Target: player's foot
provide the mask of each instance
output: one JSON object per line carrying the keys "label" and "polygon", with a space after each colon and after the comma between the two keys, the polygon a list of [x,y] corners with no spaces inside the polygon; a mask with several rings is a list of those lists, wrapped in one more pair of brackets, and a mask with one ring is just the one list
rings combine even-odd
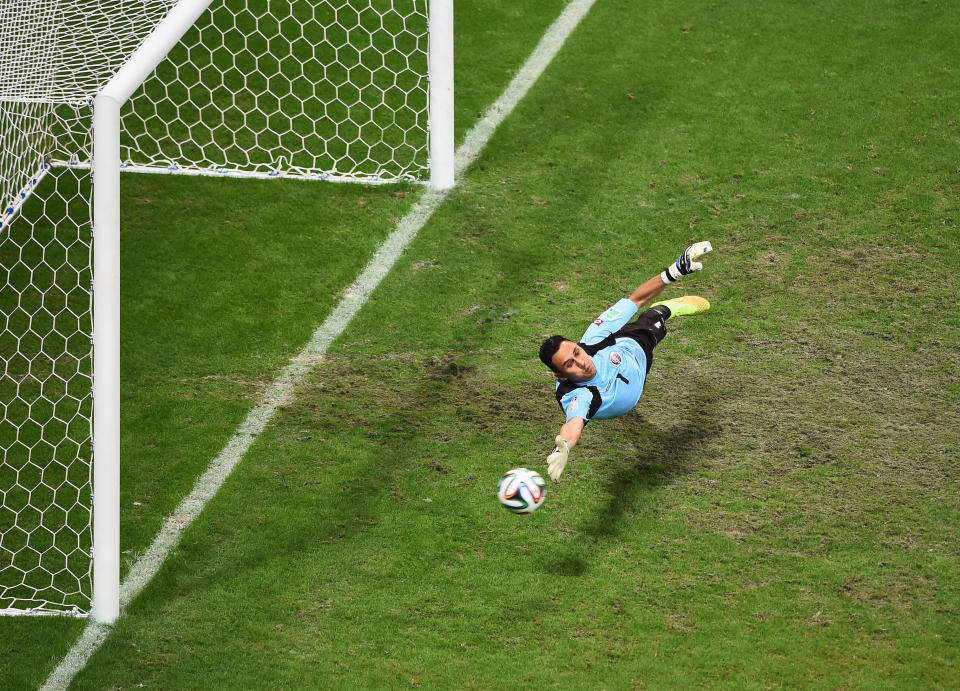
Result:
{"label": "player's foot", "polygon": [[677,316],[686,316],[704,313],[710,309],[710,303],[704,298],[697,296],[681,296],[683,297],[675,298],[655,303],[650,308],[663,305],[669,308],[670,312],[670,318]]}

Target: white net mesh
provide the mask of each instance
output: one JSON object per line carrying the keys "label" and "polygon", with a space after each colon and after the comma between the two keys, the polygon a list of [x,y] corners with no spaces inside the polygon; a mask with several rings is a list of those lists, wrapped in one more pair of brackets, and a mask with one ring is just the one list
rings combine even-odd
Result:
{"label": "white net mesh", "polygon": [[166,170],[186,169],[221,173],[377,180],[420,180],[428,171],[427,132],[427,0],[390,0],[310,2],[295,0],[250,0],[243,2],[216,0],[124,111],[123,159],[127,165]]}
{"label": "white net mesh", "polygon": [[[50,167],[49,160],[90,160],[89,108],[30,104],[0,104],[0,144],[2,148],[0,190],[6,203],[0,228],[0,543],[0,609],[72,612],[88,609],[90,595],[90,438],[91,401],[90,188],[89,172],[76,166]],[[80,142],[81,149],[64,149]]]}
{"label": "white net mesh", "polygon": [[125,61],[176,2],[176,0],[20,0],[0,3],[0,100],[35,100],[60,103],[78,103],[90,100]]}
{"label": "white net mesh", "polygon": [[[177,2],[165,0],[0,0],[0,239],[0,613],[86,613],[91,601],[91,338],[92,100]],[[370,181],[422,180],[428,173],[427,0],[216,0],[122,109],[121,164],[127,170],[239,176],[298,177]]]}

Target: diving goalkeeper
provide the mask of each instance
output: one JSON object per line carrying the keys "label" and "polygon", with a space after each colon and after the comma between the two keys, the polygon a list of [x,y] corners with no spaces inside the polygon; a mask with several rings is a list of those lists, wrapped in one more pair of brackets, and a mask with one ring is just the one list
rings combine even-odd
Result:
{"label": "diving goalkeeper", "polygon": [[547,458],[549,475],[554,482],[558,481],[567,463],[570,450],[576,445],[587,422],[592,419],[603,419],[624,415],[636,405],[642,393],[646,377],[652,364],[654,347],[666,336],[666,322],[673,317],[703,313],[710,309],[708,300],[695,296],[686,296],[654,303],[633,322],[628,322],[642,307],[671,283],[702,268],[697,259],[713,249],[709,242],[698,242],[688,247],[667,269],[638,286],[629,297],[620,300],[597,318],[589,327],[577,343],[557,334],[546,340],[539,349],[540,360],[556,374],[556,398],[567,419],[555,440],[556,448]]}

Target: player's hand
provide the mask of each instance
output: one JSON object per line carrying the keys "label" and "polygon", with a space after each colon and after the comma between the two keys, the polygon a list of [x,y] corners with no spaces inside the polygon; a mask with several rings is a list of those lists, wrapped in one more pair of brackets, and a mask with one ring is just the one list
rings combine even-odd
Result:
{"label": "player's hand", "polygon": [[710,241],[701,241],[693,244],[686,248],[676,261],[660,274],[662,279],[667,284],[676,280],[685,275],[702,270],[703,266],[697,259],[713,249]]}
{"label": "player's hand", "polygon": [[556,446],[553,452],[549,455],[547,460],[549,477],[555,482],[558,481],[566,466],[570,448],[568,442],[562,437],[558,435],[555,440]]}
{"label": "player's hand", "polygon": [[695,260],[714,249],[709,241],[702,241],[691,245],[677,258],[676,265],[681,275],[687,275],[695,271],[702,270],[703,265]]}

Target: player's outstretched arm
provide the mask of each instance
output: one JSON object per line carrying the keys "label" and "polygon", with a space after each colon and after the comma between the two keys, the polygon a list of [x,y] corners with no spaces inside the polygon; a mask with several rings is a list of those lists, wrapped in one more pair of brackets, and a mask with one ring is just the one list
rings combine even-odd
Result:
{"label": "player's outstretched arm", "polygon": [[640,309],[653,298],[660,294],[666,285],[673,282],[681,277],[702,269],[703,264],[695,260],[713,249],[710,242],[705,241],[692,244],[686,248],[676,261],[659,274],[649,279],[639,286],[629,297]]}
{"label": "player's outstretched arm", "polygon": [[585,419],[578,417],[574,417],[567,421],[560,429],[560,433],[555,439],[555,449],[548,457],[547,462],[549,475],[554,482],[558,481],[566,466],[569,453],[579,439],[585,425]]}
{"label": "player's outstretched arm", "polygon": [[642,309],[644,305],[663,291],[665,285],[661,279],[660,275],[655,275],[636,288],[628,298],[635,303],[638,309]]}

